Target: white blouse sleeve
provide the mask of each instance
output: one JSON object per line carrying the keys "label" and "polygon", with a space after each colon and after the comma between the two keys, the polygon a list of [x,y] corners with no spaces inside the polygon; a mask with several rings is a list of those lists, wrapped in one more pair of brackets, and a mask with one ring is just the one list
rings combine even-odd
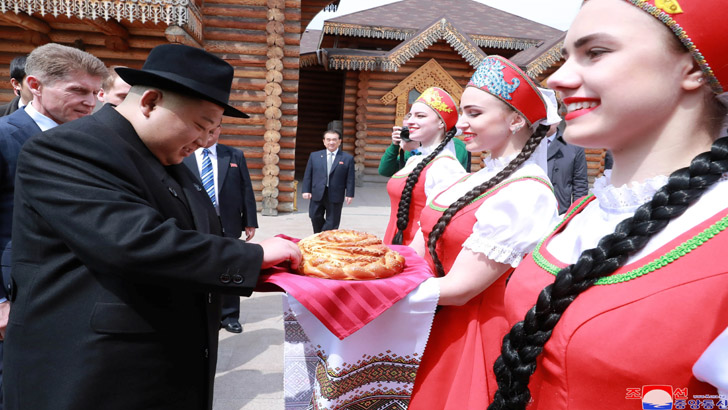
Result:
{"label": "white blouse sleeve", "polygon": [[464,242],[463,247],[477,253],[481,253],[493,261],[517,267],[525,255],[533,250],[538,242],[549,233],[550,229],[558,218],[558,205],[553,193],[548,187],[539,182],[531,180],[526,180],[513,183],[503,188],[494,195],[484,201],[475,214],[477,221],[469,238]]}
{"label": "white blouse sleeve", "polygon": [[425,187],[424,187],[426,197],[430,198],[432,194],[437,194],[451,185],[458,179],[464,176],[467,173],[457,159],[449,156],[441,156],[436,158],[426,173]]}

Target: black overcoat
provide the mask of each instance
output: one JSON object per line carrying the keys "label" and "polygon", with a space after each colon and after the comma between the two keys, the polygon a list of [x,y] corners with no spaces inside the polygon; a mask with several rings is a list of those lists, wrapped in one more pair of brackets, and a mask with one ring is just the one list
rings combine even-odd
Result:
{"label": "black overcoat", "polygon": [[13,234],[12,306],[5,345],[5,408],[13,410],[116,409],[211,409],[220,313],[218,292],[249,295],[256,283],[262,261],[262,247],[222,236],[220,225],[207,195],[184,165],[163,166],[144,145],[129,122],[108,105],[95,114],[68,123],[31,138],[25,145],[18,161]]}

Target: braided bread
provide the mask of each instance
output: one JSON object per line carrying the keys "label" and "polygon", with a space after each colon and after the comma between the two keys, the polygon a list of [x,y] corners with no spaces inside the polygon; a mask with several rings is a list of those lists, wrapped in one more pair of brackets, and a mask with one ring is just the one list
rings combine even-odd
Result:
{"label": "braided bread", "polygon": [[299,272],[305,275],[329,279],[352,280],[364,280],[385,278],[400,273],[404,268],[404,257],[392,250],[374,235],[352,230],[329,230],[302,239],[298,244],[302,254],[302,260],[299,267]]}

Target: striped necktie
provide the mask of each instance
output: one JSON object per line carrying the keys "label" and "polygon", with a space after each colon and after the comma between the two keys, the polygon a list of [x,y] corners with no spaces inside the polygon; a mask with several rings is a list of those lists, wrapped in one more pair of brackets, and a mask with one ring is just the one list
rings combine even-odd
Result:
{"label": "striped necktie", "polygon": [[217,206],[216,200],[213,169],[212,166],[212,162],[210,158],[210,152],[206,147],[203,151],[202,168],[201,175],[202,183],[212,202],[213,206]]}

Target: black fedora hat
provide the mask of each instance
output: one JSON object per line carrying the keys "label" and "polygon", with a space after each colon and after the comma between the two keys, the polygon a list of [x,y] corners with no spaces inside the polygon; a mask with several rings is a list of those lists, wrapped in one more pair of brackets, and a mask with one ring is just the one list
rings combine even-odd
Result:
{"label": "black fedora hat", "polygon": [[115,69],[121,78],[130,85],[147,85],[203,99],[224,107],[224,115],[242,118],[250,117],[228,103],[234,72],[233,67],[225,61],[202,49],[178,44],[163,44],[152,49],[141,70],[123,67]]}

